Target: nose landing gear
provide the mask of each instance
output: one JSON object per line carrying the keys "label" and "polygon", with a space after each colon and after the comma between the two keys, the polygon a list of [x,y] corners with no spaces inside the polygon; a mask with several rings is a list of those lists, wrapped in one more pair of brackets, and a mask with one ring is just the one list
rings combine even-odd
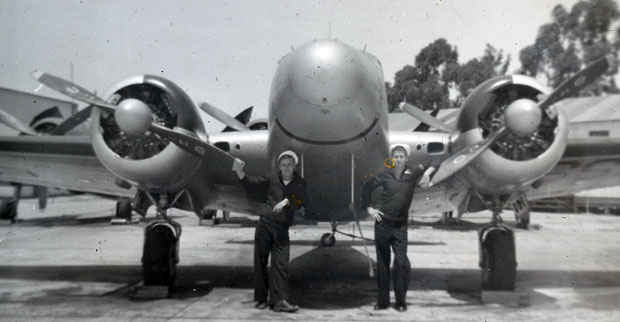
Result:
{"label": "nose landing gear", "polygon": [[321,236],[320,241],[320,246],[323,247],[333,247],[335,244],[336,240],[335,236],[335,232],[331,232],[333,233],[325,233]]}

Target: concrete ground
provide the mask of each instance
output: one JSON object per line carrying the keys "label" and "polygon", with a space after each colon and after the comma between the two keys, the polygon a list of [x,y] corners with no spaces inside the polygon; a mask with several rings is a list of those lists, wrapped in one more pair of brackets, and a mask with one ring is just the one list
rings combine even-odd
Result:
{"label": "concrete ground", "polygon": [[[0,320],[101,320],[157,321],[162,320],[311,320],[530,321],[620,321],[620,217],[585,215],[532,213],[532,230],[517,230],[516,237],[518,266],[517,291],[507,293],[481,293],[476,229],[490,217],[487,212],[467,216],[464,225],[438,226],[436,216],[419,216],[409,231],[409,256],[413,264],[412,280],[407,297],[409,312],[401,313],[391,309],[377,313],[372,310],[376,293],[376,279],[369,277],[369,259],[374,263],[374,247],[368,247],[369,257],[362,242],[340,235],[334,248],[317,248],[319,236],[329,230],[329,225],[297,226],[291,230],[291,270],[290,287],[291,301],[302,306],[297,314],[282,314],[254,309],[252,299],[253,220],[233,213],[232,223],[214,227],[199,226],[197,218],[189,213],[174,211],[170,214],[183,225],[177,287],[170,298],[157,300],[135,300],[131,297],[142,280],[140,263],[144,223],[121,226],[110,226],[109,220],[114,210],[114,202],[85,195],[53,198],[44,214],[35,209],[36,200],[24,200],[19,204],[20,220],[17,224],[0,223]],[[365,235],[373,237],[373,225],[365,221],[362,226]],[[339,229],[352,233],[353,225],[345,224]],[[504,217],[510,225],[512,214],[506,213]]]}

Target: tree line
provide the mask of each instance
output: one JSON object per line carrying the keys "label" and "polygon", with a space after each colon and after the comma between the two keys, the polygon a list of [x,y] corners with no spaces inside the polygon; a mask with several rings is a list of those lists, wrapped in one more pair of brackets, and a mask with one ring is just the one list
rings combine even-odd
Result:
{"label": "tree line", "polygon": [[[553,8],[550,15],[551,21],[540,26],[536,37],[533,43],[522,48],[519,53],[521,67],[510,72],[534,77],[553,88],[594,60],[606,54],[612,54],[616,61],[615,65],[606,75],[583,90],[581,95],[595,95],[620,93],[614,77],[618,70],[617,64],[620,47],[620,13],[617,3],[613,0],[581,0],[572,6],[569,10],[562,5],[558,5]],[[457,47],[451,44],[444,38],[440,38],[422,48],[416,56],[413,65],[406,65],[394,74],[394,83],[385,82],[389,111],[396,111],[399,102],[406,101],[426,110],[436,110],[453,107],[458,107],[477,85],[492,77],[508,73],[512,57],[488,43],[481,57],[474,58],[464,63],[459,63]]]}

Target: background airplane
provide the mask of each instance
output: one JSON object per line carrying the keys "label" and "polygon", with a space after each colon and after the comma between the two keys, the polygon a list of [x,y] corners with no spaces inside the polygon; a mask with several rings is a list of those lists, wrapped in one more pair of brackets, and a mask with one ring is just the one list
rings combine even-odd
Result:
{"label": "background airplane", "polygon": [[[0,87],[0,118],[9,119],[17,118],[18,122],[28,124],[28,126],[17,130],[0,124],[0,135],[8,135],[21,134],[36,135],[49,133],[53,131],[66,119],[77,112],[78,106],[75,102],[66,101],[7,88]],[[47,204],[48,188],[41,186],[25,186],[0,182],[0,219],[15,220],[19,199],[31,197],[39,198],[38,206],[40,210],[45,209]],[[57,189],[48,192],[52,195],[63,192]],[[57,134],[63,134],[62,129],[58,129]]]}
{"label": "background airplane", "polygon": [[[174,207],[193,211],[199,215],[212,208],[252,213],[260,201],[246,195],[231,171],[232,159],[237,156],[247,162],[247,173],[265,176],[274,170],[274,157],[282,151],[292,149],[301,155],[299,170],[309,184],[308,217],[315,220],[332,222],[332,232],[322,236],[323,245],[333,244],[338,222],[359,220],[364,214],[359,207],[359,188],[366,178],[382,170],[388,158],[388,146],[393,143],[409,144],[412,152],[410,164],[438,165],[429,190],[415,195],[414,211],[435,211],[447,206],[468,209],[492,209],[492,222],[479,232],[484,288],[509,289],[514,287],[516,268],[514,238],[510,228],[502,224],[500,213],[504,206],[519,199],[532,190],[547,191],[558,181],[548,175],[567,155],[577,159],[604,157],[581,153],[583,146],[569,146],[567,118],[555,104],[578,91],[607,70],[612,59],[604,56],[551,92],[531,78],[519,75],[495,77],[479,85],[463,103],[454,128],[406,103],[400,105],[404,111],[442,132],[390,131],[382,67],[377,58],[364,50],[358,50],[338,40],[326,39],[305,43],[281,59],[272,82],[267,130],[252,130],[208,104],[198,104],[202,109],[237,131],[207,135],[195,104],[178,85],[160,76],[144,75],[122,80],[101,98],[75,84],[49,74],[37,72],[33,75],[43,84],[74,99],[91,104],[91,137],[53,136],[0,137],[0,180],[63,187],[67,189],[129,197],[137,190],[155,206],[161,219],[146,227],[143,261],[145,280],[151,283],[171,283],[174,279],[180,227],[166,216],[167,209]],[[597,147],[605,151],[616,144],[604,142]],[[13,121],[12,128],[28,127]],[[615,157],[613,153],[605,153],[604,158]]]}

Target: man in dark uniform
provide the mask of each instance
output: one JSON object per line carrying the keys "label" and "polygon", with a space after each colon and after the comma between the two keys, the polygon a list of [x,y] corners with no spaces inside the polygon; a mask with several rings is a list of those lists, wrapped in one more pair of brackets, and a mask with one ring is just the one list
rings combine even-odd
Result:
{"label": "man in dark uniform", "polygon": [[[254,296],[257,308],[264,309],[270,305],[275,312],[294,312],[298,311],[298,306],[290,304],[287,300],[288,294],[288,269],[290,248],[289,233],[289,227],[292,223],[296,211],[302,211],[305,198],[305,181],[294,171],[299,159],[293,151],[284,151],[277,157],[278,175],[268,178],[246,176],[244,169],[245,163],[239,159],[235,159],[233,163],[233,170],[238,176],[250,199],[263,201],[257,210],[260,218],[255,231],[254,264],[255,281]],[[267,268],[269,253],[271,253],[271,279],[269,279]],[[269,292],[269,305],[267,301]]]}
{"label": "man in dark uniform", "polygon": [[[391,147],[391,162],[386,162],[386,169],[382,172],[366,181],[362,189],[361,204],[375,220],[375,238],[377,262],[377,280],[379,292],[375,310],[380,310],[388,308],[390,301],[389,293],[390,285],[390,266],[391,258],[390,245],[394,252],[394,268],[391,272],[396,302],[395,309],[402,312],[408,309],[405,301],[410,277],[411,265],[407,255],[408,231],[407,233],[408,211],[412,199],[415,186],[427,184],[434,168],[430,167],[425,171],[424,166],[420,165],[414,169],[409,169],[406,164],[409,156],[409,146],[405,144],[396,144]],[[373,198],[373,190],[381,188],[377,196]]]}

